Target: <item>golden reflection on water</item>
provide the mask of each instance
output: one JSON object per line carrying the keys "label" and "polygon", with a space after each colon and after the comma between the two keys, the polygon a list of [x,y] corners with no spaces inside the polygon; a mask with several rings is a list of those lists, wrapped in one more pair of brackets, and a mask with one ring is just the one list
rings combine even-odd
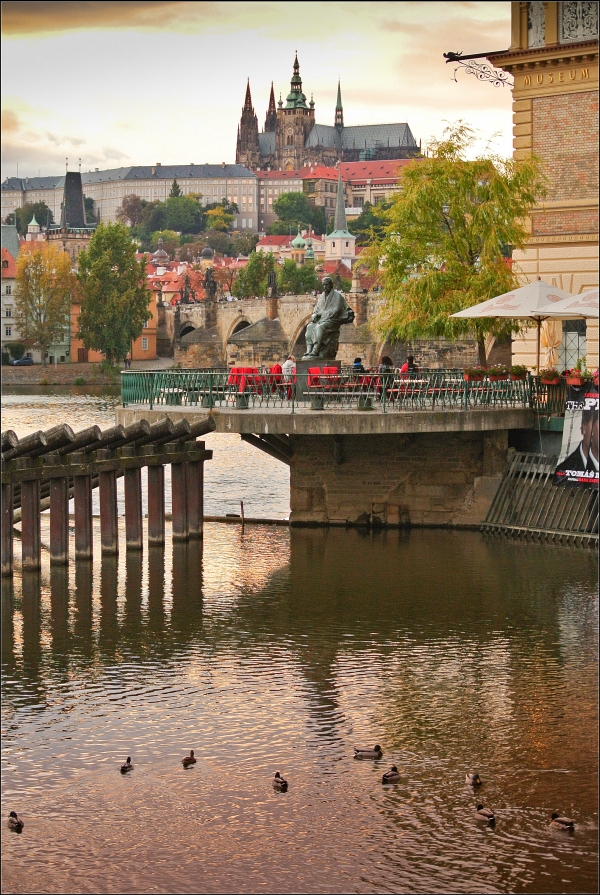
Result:
{"label": "golden reflection on water", "polygon": [[[45,552],[43,571],[2,582],[4,808],[27,818],[24,834],[4,836],[4,892],[221,892],[226,891],[381,892],[592,892],[597,886],[596,577],[594,557],[582,552],[486,540],[477,533],[435,531],[363,533],[356,531],[224,526],[208,523],[204,543],[173,544],[50,570]],[[547,825],[555,808],[576,818],[575,837],[556,835]],[[352,746],[377,742],[385,749],[382,762],[355,762]],[[496,829],[482,829],[472,817],[478,796],[497,813]],[[477,796],[463,783],[466,769],[478,769],[485,782]],[[398,786],[381,786],[381,773],[395,762],[403,775]],[[287,795],[274,793],[269,782],[277,769],[291,781]],[[193,747],[198,763],[184,772],[180,760]],[[117,770],[130,754],[135,771],[123,778]]]}

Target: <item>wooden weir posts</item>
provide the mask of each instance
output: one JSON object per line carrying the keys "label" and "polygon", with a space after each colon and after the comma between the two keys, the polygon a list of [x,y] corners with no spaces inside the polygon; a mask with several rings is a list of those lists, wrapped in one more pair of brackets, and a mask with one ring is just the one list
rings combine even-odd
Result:
{"label": "wooden weir posts", "polygon": [[173,539],[180,540],[203,537],[203,463],[213,457],[198,437],[215,429],[214,421],[209,418],[192,425],[185,420],[175,424],[168,418],[151,425],[145,419],[128,427],[116,426],[103,432],[95,426],[76,434],[66,425],[18,439],[13,431],[2,433],[2,575],[12,575],[14,525],[20,511],[23,569],[39,569],[41,565],[41,511],[50,507],[50,560],[53,565],[67,565],[69,557],[69,501],[73,496],[75,508],[75,560],[91,559],[93,553],[92,490],[99,487],[100,504],[101,551],[103,555],[116,555],[119,549],[117,478],[125,477],[125,549],[140,551],[143,546],[142,495],[142,468],[148,469],[148,544],[161,546],[165,540],[164,466],[171,464]]}

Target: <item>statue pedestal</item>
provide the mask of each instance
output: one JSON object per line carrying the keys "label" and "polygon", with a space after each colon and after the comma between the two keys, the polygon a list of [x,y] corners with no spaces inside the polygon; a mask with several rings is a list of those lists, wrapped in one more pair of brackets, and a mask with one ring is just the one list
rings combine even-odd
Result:
{"label": "statue pedestal", "polygon": [[296,363],[296,394],[298,399],[305,399],[309,396],[308,383],[308,372],[309,368],[317,368],[322,371],[324,367],[336,368],[338,375],[341,373],[341,360],[335,360],[331,361],[320,358],[316,358],[308,360],[298,360]]}

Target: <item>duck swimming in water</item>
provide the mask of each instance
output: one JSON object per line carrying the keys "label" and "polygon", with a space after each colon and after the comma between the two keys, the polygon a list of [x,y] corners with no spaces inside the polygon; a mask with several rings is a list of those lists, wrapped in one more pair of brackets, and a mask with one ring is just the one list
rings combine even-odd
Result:
{"label": "duck swimming in water", "polygon": [[385,784],[394,783],[399,781],[401,776],[395,764],[391,769],[383,774],[382,779],[382,783]]}
{"label": "duck swimming in water", "polygon": [[8,822],[8,828],[16,832],[21,832],[24,827],[24,823],[22,819],[20,819],[15,811],[11,811],[9,815]]}
{"label": "duck swimming in water", "polygon": [[495,817],[494,813],[490,809],[486,808],[481,804],[477,804],[476,814],[477,818],[491,824],[495,824]]}
{"label": "duck swimming in water", "polygon": [[279,772],[276,772],[273,781],[273,787],[276,791],[283,792],[287,792],[288,786],[288,781],[281,776]]}
{"label": "duck swimming in water", "polygon": [[478,773],[473,773],[467,772],[465,780],[466,784],[473,786],[478,786],[482,784],[482,781]]}
{"label": "duck swimming in water", "polygon": [[553,812],[550,826],[558,829],[570,831],[574,831],[574,821],[568,818],[559,815],[558,812]]}
{"label": "duck swimming in water", "polygon": [[354,757],[360,759],[380,759],[383,755],[381,745],[377,744],[372,748],[354,747]]}
{"label": "duck swimming in water", "polygon": [[182,761],[183,767],[186,768],[197,762],[194,756],[194,751],[190,749],[190,755],[183,758]]}
{"label": "duck swimming in water", "polygon": [[123,764],[120,768],[121,774],[125,774],[130,771],[133,770],[133,766],[131,762],[131,757],[127,757],[125,764]]}

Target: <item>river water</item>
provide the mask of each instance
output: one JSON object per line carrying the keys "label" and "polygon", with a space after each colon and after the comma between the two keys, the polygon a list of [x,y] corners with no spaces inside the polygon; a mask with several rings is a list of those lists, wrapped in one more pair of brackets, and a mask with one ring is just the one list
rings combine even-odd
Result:
{"label": "river water", "polygon": [[[4,892],[72,893],[366,892],[597,892],[597,557],[582,550],[490,540],[476,532],[327,530],[206,523],[204,544],[176,544],[112,558],[51,571],[45,551],[42,571],[2,582],[3,732],[3,811],[16,810],[25,820],[24,833],[3,835]],[[223,435],[207,468],[226,469],[232,496],[247,495],[257,516],[287,511],[287,480],[269,458]],[[75,427],[114,422],[107,397],[30,396],[27,412],[8,395],[3,428],[46,428],[66,419]],[[378,743],[384,748],[382,761],[355,761],[352,746]],[[554,809],[574,817],[574,836],[548,828]],[[478,799],[497,812],[495,829],[474,819]],[[395,763],[402,774],[399,784],[383,787],[380,775]],[[477,794],[464,784],[466,770],[478,770],[484,782]],[[270,784],[276,770],[289,778],[289,792],[275,793]],[[192,747],[198,763],[184,771],[180,760]],[[135,771],[123,777],[118,768],[129,754]]]}

